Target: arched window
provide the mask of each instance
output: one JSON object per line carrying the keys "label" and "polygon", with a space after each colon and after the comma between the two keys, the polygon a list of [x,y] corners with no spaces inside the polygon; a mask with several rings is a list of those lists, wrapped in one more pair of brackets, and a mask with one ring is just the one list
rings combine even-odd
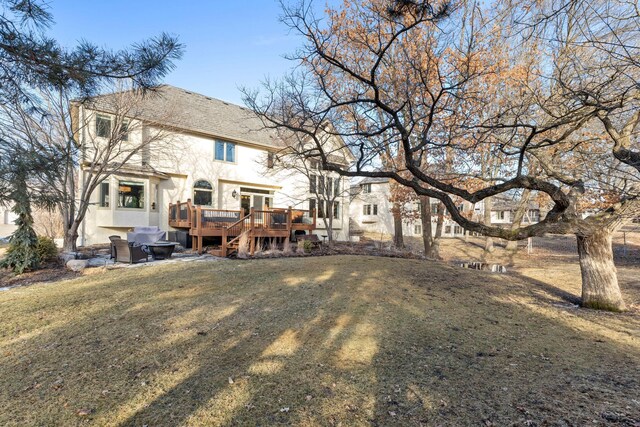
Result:
{"label": "arched window", "polygon": [[205,180],[199,180],[194,183],[194,204],[197,205],[211,206],[212,204],[213,189],[211,184]]}

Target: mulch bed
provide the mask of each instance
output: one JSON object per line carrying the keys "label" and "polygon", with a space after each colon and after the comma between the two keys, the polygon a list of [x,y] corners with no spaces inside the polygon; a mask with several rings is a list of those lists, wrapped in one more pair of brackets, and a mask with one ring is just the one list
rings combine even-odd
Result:
{"label": "mulch bed", "polygon": [[34,271],[26,272],[20,275],[16,275],[13,271],[6,269],[0,269],[0,287],[13,287],[24,286],[39,283],[55,282],[61,280],[77,277],[78,274],[67,270],[62,263],[57,262],[53,262],[42,265],[42,268]]}

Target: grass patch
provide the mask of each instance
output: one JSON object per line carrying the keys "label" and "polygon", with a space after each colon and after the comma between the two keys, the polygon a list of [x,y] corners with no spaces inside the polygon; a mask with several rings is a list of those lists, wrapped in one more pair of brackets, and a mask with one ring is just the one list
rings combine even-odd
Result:
{"label": "grass patch", "polygon": [[637,313],[614,314],[568,308],[549,288],[518,277],[465,270],[434,262],[372,257],[337,256],[170,265],[113,271],[47,285],[34,285],[0,293],[0,425],[248,425],[506,425],[543,424],[594,425],[621,420],[639,420],[640,323]]}

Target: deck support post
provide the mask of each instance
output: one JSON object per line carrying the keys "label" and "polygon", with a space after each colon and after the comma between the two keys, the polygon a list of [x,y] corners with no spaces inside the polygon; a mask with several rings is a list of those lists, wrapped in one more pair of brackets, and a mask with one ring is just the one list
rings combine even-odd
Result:
{"label": "deck support post", "polygon": [[202,208],[199,206],[197,206],[196,211],[196,219],[192,223],[196,223],[197,227],[196,232],[197,232],[198,240],[198,254],[202,254],[203,250],[203,241],[202,237],[203,233],[202,226],[201,221],[202,223]]}
{"label": "deck support post", "polygon": [[290,205],[288,208],[287,217],[287,229],[288,235],[290,235],[292,227],[292,223],[293,219],[292,217],[293,213],[293,209]]}
{"label": "deck support post", "polygon": [[222,231],[222,238],[221,255],[222,257],[226,257],[227,255],[227,228],[224,228]]}
{"label": "deck support post", "polygon": [[254,234],[255,220],[254,209],[252,206],[250,209],[250,227],[249,231],[250,245],[250,255],[253,256],[255,252],[255,241]]}

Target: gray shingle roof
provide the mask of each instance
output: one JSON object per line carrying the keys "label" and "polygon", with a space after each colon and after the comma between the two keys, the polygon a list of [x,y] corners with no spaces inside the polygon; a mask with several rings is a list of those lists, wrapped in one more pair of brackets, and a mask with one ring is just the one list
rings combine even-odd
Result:
{"label": "gray shingle roof", "polygon": [[[160,123],[183,130],[206,134],[215,137],[269,146],[278,146],[277,137],[274,131],[265,129],[260,119],[251,111],[238,105],[168,85],[161,85],[152,92],[148,93],[137,110],[136,117],[142,119]],[[109,98],[114,95],[108,94],[92,98],[94,108],[107,112],[111,110]]]}
{"label": "gray shingle roof", "polygon": [[386,183],[390,182],[390,178],[378,177],[365,177],[357,184],[360,185],[370,183]]}

